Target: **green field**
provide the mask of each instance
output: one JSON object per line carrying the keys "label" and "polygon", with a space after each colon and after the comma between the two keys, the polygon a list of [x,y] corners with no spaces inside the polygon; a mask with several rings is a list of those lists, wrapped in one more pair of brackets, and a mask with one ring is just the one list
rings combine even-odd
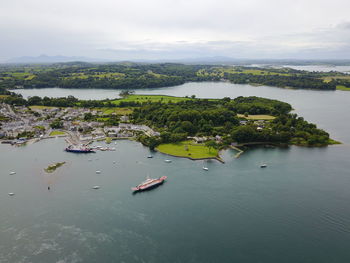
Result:
{"label": "green field", "polygon": [[218,156],[218,150],[212,148],[210,149],[203,144],[199,144],[195,143],[192,141],[183,141],[183,142],[164,144],[159,145],[156,149],[158,151],[167,154],[179,157],[184,157],[194,159],[215,158],[219,157]]}
{"label": "green field", "polygon": [[49,136],[56,136],[61,135],[65,135],[66,133],[62,131],[52,131]]}
{"label": "green field", "polygon": [[350,91],[350,88],[347,87],[342,85],[337,85],[336,89],[339,90],[346,91]]}
{"label": "green field", "polygon": [[64,79],[68,80],[69,79],[89,79],[87,78],[100,79],[106,78],[109,79],[119,79],[125,77],[125,74],[123,73],[116,72],[112,73],[104,72],[95,72],[92,74],[87,73],[89,72],[79,72],[77,73],[73,73],[63,78]]}
{"label": "green field", "polygon": [[238,117],[243,118],[250,120],[271,120],[275,119],[275,117],[270,115],[249,115],[246,117],[245,115],[241,114],[237,114]]}
{"label": "green field", "polygon": [[119,102],[137,102],[141,103],[146,102],[158,102],[167,103],[171,102],[175,103],[183,101],[192,100],[194,99],[183,97],[178,97],[159,95],[130,95],[124,98],[112,101],[113,104],[118,105],[121,103]]}
{"label": "green field", "polygon": [[289,73],[275,72],[266,70],[258,69],[242,69],[231,67],[233,68],[226,68],[216,67],[218,68],[214,68],[212,72],[209,72],[204,69],[202,69],[197,72],[197,76],[217,76],[224,77],[224,73],[237,74],[243,74],[262,75],[273,75],[288,76],[292,75]]}
{"label": "green field", "polygon": [[92,110],[101,111],[102,111],[102,114],[105,115],[109,115],[114,113],[118,115],[130,115],[133,111],[133,109],[131,108],[122,108],[112,107],[110,108],[95,108]]}
{"label": "green field", "polygon": [[50,109],[54,109],[58,107],[44,106],[38,105],[36,106],[30,106],[30,109],[33,110],[39,110]]}

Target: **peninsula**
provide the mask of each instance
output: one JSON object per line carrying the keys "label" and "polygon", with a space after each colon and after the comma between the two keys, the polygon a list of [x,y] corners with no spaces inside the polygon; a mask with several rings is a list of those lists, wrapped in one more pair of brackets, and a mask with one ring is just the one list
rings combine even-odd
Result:
{"label": "peninsula", "polygon": [[133,139],[139,141],[150,148],[168,154],[192,159],[219,158],[219,153],[221,149],[249,144],[295,145],[315,147],[338,143],[331,139],[326,131],[320,129],[293,113],[291,105],[287,103],[275,100],[257,97],[245,97],[214,99],[200,99],[193,97],[176,97],[157,95],[136,95],[124,93],[122,98],[111,100],[79,100],[73,97],[61,98],[48,98],[32,97],[26,100],[18,96],[12,95],[1,98],[0,125],[0,135],[5,143],[20,144],[29,140],[39,140],[56,136],[67,136],[70,144],[84,144],[96,140]]}

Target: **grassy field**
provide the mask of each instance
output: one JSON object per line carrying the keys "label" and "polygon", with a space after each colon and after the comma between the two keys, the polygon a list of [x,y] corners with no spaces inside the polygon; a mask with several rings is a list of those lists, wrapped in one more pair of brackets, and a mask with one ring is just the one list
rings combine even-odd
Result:
{"label": "grassy field", "polygon": [[223,68],[217,67],[219,68],[215,68],[213,72],[210,72],[210,73],[203,69],[199,70],[197,73],[198,76],[219,76],[223,77],[224,75],[224,73],[239,74],[243,74],[262,75],[276,75],[285,76],[289,76],[292,74],[287,73],[273,72],[265,70],[257,69],[248,69],[240,70],[236,68]]}
{"label": "grassy field", "polygon": [[92,74],[90,74],[87,72],[80,72],[76,73],[73,73],[65,77],[62,78],[67,80],[72,79],[86,79],[90,78],[97,79],[101,79],[105,78],[110,79],[119,79],[125,77],[125,74],[116,72],[115,73],[103,72],[96,72]]}
{"label": "grassy field", "polygon": [[33,110],[38,110],[51,109],[55,109],[56,107],[47,106],[43,106],[37,105],[39,106],[30,106],[30,109]]}
{"label": "grassy field", "polygon": [[271,120],[275,119],[275,117],[270,115],[249,115],[246,117],[242,114],[237,114],[238,117],[243,118],[250,120]]}
{"label": "grassy field", "polygon": [[52,131],[49,136],[50,136],[65,135],[66,133],[62,131]]}
{"label": "grassy field", "polygon": [[160,102],[167,103],[171,102],[176,103],[181,101],[192,100],[194,99],[183,97],[178,97],[159,95],[130,95],[124,98],[112,101],[113,104],[118,105],[121,103],[119,102],[137,102],[141,103],[150,101],[153,102]]}
{"label": "grassy field", "polygon": [[122,108],[112,107],[108,107],[106,108],[93,108],[93,110],[100,111],[101,111],[103,115],[109,115],[114,113],[118,115],[130,115],[133,111],[133,109],[131,108]]}
{"label": "grassy field", "polygon": [[346,86],[338,85],[337,85],[336,89],[339,90],[346,91],[350,91],[350,88],[344,87]]}
{"label": "grassy field", "polygon": [[159,145],[156,149],[160,152],[171,155],[181,157],[185,157],[195,159],[212,158],[216,158],[218,155],[218,150],[212,148],[210,149],[203,144],[198,144],[191,141],[184,141],[182,142],[177,143],[163,144]]}

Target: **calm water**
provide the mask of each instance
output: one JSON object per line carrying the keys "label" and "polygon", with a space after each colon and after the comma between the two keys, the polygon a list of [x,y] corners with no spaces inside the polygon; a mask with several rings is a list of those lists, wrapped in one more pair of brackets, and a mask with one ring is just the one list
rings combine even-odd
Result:
{"label": "calm water", "polygon": [[[350,220],[350,175],[349,171],[350,141],[350,118],[346,111],[350,101],[350,93],[289,90],[266,87],[257,87],[219,83],[190,83],[172,88],[140,91],[140,93],[157,93],[183,96],[195,94],[199,97],[214,97],[255,95],[279,99],[292,103],[297,112],[330,132],[333,138],[341,140],[346,144],[322,148],[290,147],[286,149],[275,149],[258,148],[246,152],[238,159],[233,159],[234,152],[228,151],[224,153],[225,165],[214,161],[208,163],[209,172],[202,171],[203,163],[172,157],[173,163],[165,163],[166,156],[156,152],[153,159],[147,159],[148,149],[135,142],[117,141],[116,152],[100,152],[90,155],[77,155],[64,152],[65,142],[60,139],[54,139],[19,148],[0,144],[1,167],[0,176],[0,262],[255,262],[350,262]],[[169,180],[162,186],[149,192],[132,195],[129,187],[136,185],[148,175],[156,177],[166,174]],[[52,162],[68,161],[52,175],[46,175],[42,169]],[[261,161],[269,164],[265,170],[258,167]],[[99,190],[91,190],[94,185],[102,186]],[[15,192],[16,196],[8,197],[7,192]],[[102,174],[96,174],[95,170],[101,170]],[[16,175],[8,175],[14,170]],[[46,189],[51,184],[51,191]]]}

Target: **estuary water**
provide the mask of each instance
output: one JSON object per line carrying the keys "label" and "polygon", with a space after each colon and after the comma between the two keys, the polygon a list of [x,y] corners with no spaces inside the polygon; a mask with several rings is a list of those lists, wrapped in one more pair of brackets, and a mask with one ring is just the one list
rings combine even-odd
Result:
{"label": "estuary water", "polygon": [[[321,148],[290,147],[286,148],[257,148],[246,151],[239,159],[233,158],[235,151],[223,151],[224,165],[214,160],[206,163],[209,171],[202,170],[203,162],[171,157],[153,152],[154,158],[148,160],[149,150],[136,142],[117,140],[116,151],[84,155],[78,155],[64,152],[65,143],[63,139],[52,139],[18,148],[0,144],[0,262],[223,262],[291,262],[349,262],[350,258],[350,174],[349,170],[350,144],[350,118],[347,110],[350,100],[350,93],[339,91],[328,92],[284,89],[222,83],[189,83],[181,86],[161,89],[137,91],[144,94],[164,94],[182,96],[194,94],[198,97],[216,98],[254,95],[278,99],[291,103],[297,113],[328,131],[333,138],[340,140],[345,144]],[[157,177],[168,175],[168,180],[161,186],[151,191],[132,195],[130,188],[144,180],[146,176]],[[59,160],[67,163],[49,176],[42,169]],[[41,88],[41,95],[54,96]],[[263,170],[259,166],[262,161],[269,166]],[[97,191],[91,188],[96,185],[101,186]],[[8,192],[14,192],[15,196],[8,196]],[[86,97],[91,90],[84,90]],[[170,158],[172,163],[163,162]]]}

